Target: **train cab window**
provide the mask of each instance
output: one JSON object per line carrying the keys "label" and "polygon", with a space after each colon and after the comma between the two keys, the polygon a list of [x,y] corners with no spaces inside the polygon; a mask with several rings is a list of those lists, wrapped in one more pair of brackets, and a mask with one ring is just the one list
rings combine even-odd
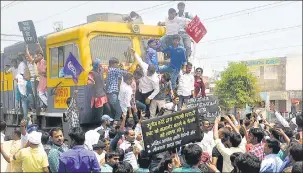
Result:
{"label": "train cab window", "polygon": [[[68,57],[70,52],[74,55],[80,64],[81,64],[81,61],[79,59],[79,50],[77,45],[75,44],[70,44],[66,45],[58,47],[50,48],[50,56],[51,60],[50,77],[53,78],[58,78],[60,70],[64,67],[65,62]],[[70,76],[66,76],[64,77],[68,77]]]}
{"label": "train cab window", "polygon": [[98,58],[101,60],[102,64],[108,64],[109,59],[113,57],[117,58],[120,62],[125,62],[126,64],[135,62],[134,61],[134,59],[131,55],[129,50],[132,48],[132,41],[129,37],[119,36],[115,36],[99,35],[91,39],[90,44],[91,56],[92,60]]}

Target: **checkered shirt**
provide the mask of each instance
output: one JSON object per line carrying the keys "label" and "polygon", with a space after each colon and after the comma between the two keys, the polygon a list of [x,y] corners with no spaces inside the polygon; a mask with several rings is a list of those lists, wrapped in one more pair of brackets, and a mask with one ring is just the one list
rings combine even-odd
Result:
{"label": "checkered shirt", "polygon": [[115,68],[110,67],[109,69],[108,67],[108,70],[106,82],[106,93],[110,93],[119,92],[119,79],[128,72],[126,71],[121,69]]}
{"label": "checkered shirt", "polygon": [[260,161],[262,161],[264,157],[264,147],[262,143],[258,143],[260,144],[257,144],[251,147],[251,150],[249,152],[258,157]]}

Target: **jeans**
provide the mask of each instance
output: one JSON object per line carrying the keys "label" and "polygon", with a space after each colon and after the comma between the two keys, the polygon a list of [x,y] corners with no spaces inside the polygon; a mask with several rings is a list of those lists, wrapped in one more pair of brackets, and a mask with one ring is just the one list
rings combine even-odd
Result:
{"label": "jeans", "polygon": [[177,78],[178,78],[180,72],[180,68],[179,70],[172,68],[170,65],[167,65],[159,67],[159,73],[165,73],[165,72],[169,73],[171,77],[172,89],[174,90],[176,87]]}
{"label": "jeans", "polygon": [[137,100],[136,101],[136,107],[141,110],[145,112],[146,110],[146,105],[143,103]]}
{"label": "jeans", "polygon": [[114,111],[111,111],[114,116],[115,117],[111,117],[116,121],[120,121],[120,119],[122,114],[122,110],[120,106],[120,103],[118,97],[118,93],[116,92],[112,93],[108,93],[107,95],[108,99],[108,101],[111,107]]}
{"label": "jeans", "polygon": [[189,35],[185,32],[179,32],[180,38],[181,36],[180,44],[183,45],[184,45],[184,47],[186,50],[187,60],[188,58],[191,53],[191,40]]}
{"label": "jeans", "polygon": [[27,95],[29,96],[21,95],[21,104],[23,112],[23,119],[28,120],[28,109],[29,105],[33,104],[30,102],[32,101],[31,98],[32,97],[31,94]]}
{"label": "jeans", "polygon": [[[182,107],[185,101],[191,98],[189,97],[191,96],[185,96],[179,95],[179,98],[178,109],[183,109],[182,108]],[[178,110],[178,111],[179,111],[180,110]]]}

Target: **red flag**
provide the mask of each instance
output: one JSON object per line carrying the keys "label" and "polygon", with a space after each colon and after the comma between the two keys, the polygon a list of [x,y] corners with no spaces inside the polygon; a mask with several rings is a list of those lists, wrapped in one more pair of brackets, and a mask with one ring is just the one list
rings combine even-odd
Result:
{"label": "red flag", "polygon": [[186,31],[191,38],[197,43],[204,37],[207,32],[206,28],[204,26],[200,20],[198,16],[195,16],[191,22],[189,23],[187,28]]}

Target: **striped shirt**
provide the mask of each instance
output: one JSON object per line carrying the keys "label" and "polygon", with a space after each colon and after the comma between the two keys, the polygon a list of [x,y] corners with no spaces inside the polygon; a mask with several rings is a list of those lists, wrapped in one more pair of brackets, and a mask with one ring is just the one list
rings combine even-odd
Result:
{"label": "striped shirt", "polygon": [[33,63],[27,62],[27,64],[30,74],[31,80],[34,79],[35,75],[35,68]]}

